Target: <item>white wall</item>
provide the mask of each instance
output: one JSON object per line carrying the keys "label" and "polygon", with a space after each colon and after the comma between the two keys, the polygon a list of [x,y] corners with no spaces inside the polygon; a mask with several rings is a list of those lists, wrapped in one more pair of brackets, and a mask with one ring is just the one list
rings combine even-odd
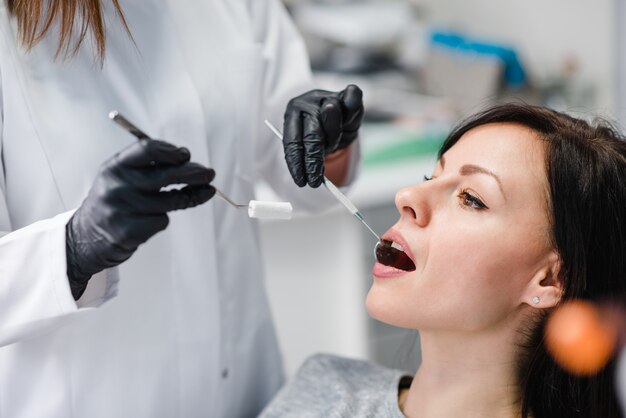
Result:
{"label": "white wall", "polygon": [[617,43],[616,48],[616,54],[617,66],[616,64],[617,78],[615,93],[617,95],[616,102],[616,115],[622,126],[626,126],[626,27],[621,23],[626,22],[626,0],[615,0],[616,6],[616,11],[614,21],[621,24],[616,24],[615,31]]}
{"label": "white wall", "polygon": [[322,215],[296,218],[289,221],[261,221],[261,244],[265,262],[266,285],[287,374],[292,375],[306,358],[316,353],[324,352],[355,358],[368,358],[368,344],[366,332],[367,318],[364,302],[371,276],[362,260],[360,235],[361,227],[342,207]]}

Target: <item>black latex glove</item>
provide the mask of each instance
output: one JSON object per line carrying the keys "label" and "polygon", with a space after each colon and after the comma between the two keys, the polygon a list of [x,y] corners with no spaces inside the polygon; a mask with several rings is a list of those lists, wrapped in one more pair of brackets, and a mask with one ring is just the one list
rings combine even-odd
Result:
{"label": "black latex glove", "polygon": [[362,101],[362,92],[356,85],[350,85],[341,92],[332,92],[321,90],[312,90],[291,100],[288,104],[285,114],[283,134],[283,142],[286,161],[292,177],[297,185],[302,187],[308,184],[313,187],[317,187],[321,185],[324,173],[324,157],[330,153],[346,147],[356,139],[364,114],[364,109]]}
{"label": "black latex glove", "polygon": [[[190,162],[190,154],[187,148],[180,148],[166,142],[157,140],[140,140],[117,154],[102,165],[87,196],[66,226],[67,271],[73,296],[77,300],[83,293],[91,276],[107,268],[115,266],[129,258],[138,246],[169,225],[168,211],[188,208],[204,203],[215,194],[215,189],[209,184],[215,176],[214,171],[199,164]],[[159,189],[172,184],[187,184],[181,190],[164,191]]]}

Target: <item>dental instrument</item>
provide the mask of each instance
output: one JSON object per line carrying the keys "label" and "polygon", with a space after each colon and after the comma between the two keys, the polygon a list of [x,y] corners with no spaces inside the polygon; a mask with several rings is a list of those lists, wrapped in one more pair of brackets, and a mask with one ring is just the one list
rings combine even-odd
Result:
{"label": "dental instrument", "polygon": [[216,189],[216,194],[219,196],[232,206],[238,209],[247,209],[249,218],[268,219],[291,219],[292,211],[292,205],[288,202],[274,202],[251,200],[248,205],[242,204],[237,204],[221,192],[220,190]]}
{"label": "dental instrument", "polygon": [[122,115],[119,112],[114,110],[109,113],[109,118],[139,139],[143,139],[150,140],[151,138],[146,134],[129,121]]}
{"label": "dental instrument", "polygon": [[[292,205],[288,202],[274,202],[251,200],[248,205],[238,204],[233,201],[213,185],[216,191],[216,194],[232,206],[238,209],[247,209],[249,218],[266,219],[291,219],[292,211]],[[138,140],[151,140],[151,137],[146,134],[117,111],[110,111],[109,118],[127,131],[134,135]]]}
{"label": "dental instrument", "polygon": [[376,245],[374,249],[374,255],[377,261],[382,264],[406,271],[414,271],[416,268],[415,264],[400,245],[395,242],[382,239]]}
{"label": "dental instrument", "polygon": [[[327,189],[343,206],[373,234],[379,242],[381,241],[380,237],[374,232],[372,228],[368,225],[363,216],[354,204],[332,183],[329,179],[324,176],[323,183]],[[263,121],[282,142],[283,138],[283,134],[267,120]]]}

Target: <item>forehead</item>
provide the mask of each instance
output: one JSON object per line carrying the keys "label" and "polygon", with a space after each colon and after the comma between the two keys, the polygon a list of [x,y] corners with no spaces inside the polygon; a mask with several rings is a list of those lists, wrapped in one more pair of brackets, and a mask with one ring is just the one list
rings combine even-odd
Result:
{"label": "forehead", "polygon": [[466,164],[478,165],[495,173],[501,180],[504,187],[518,191],[539,191],[539,196],[543,198],[547,185],[545,170],[545,145],[535,132],[525,126],[513,123],[493,123],[474,128],[465,133],[443,156],[446,171],[451,170],[456,171]]}
{"label": "forehead", "polygon": [[505,167],[528,170],[530,168],[536,169],[544,167],[545,148],[543,143],[535,132],[524,126],[512,123],[493,123],[474,128],[465,133],[444,155],[445,164],[455,163],[462,164],[476,164],[483,163],[494,169],[498,167]]}

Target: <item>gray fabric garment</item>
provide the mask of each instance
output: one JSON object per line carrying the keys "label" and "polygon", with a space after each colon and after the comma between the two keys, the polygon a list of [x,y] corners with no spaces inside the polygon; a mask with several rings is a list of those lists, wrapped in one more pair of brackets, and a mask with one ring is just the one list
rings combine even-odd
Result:
{"label": "gray fabric garment", "polygon": [[364,361],[348,359],[330,355],[319,354],[308,358],[295,375],[261,414],[260,418],[291,417],[305,418],[310,417],[339,418],[347,417],[364,418],[368,417],[387,418],[404,418],[398,406],[398,389],[400,382],[408,373],[387,368]]}

